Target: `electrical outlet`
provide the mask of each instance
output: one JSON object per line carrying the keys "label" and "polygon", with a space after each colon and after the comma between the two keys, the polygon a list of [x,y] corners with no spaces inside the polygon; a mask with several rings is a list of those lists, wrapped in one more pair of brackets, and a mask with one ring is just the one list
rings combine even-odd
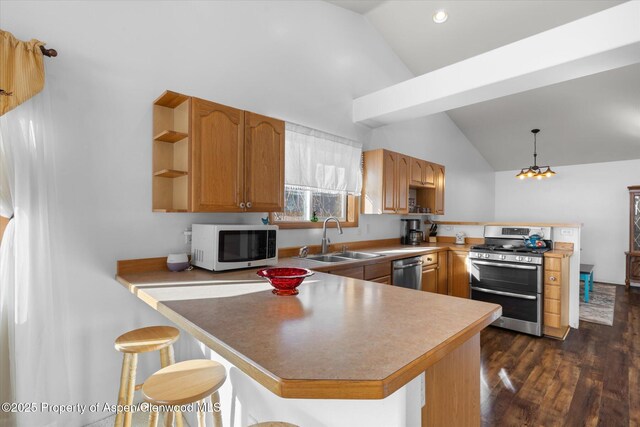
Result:
{"label": "electrical outlet", "polygon": [[186,229],[183,231],[184,239],[184,243],[187,244],[191,244],[192,240],[192,233],[191,229]]}
{"label": "electrical outlet", "polygon": [[565,236],[572,236],[573,234],[573,229],[562,229],[561,232],[562,235]]}
{"label": "electrical outlet", "polygon": [[444,229],[446,231],[451,231],[453,230],[453,226],[445,226]]}

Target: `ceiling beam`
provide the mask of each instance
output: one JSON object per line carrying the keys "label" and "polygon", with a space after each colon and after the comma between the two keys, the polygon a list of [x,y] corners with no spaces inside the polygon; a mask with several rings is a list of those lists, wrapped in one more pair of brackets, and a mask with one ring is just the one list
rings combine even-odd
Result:
{"label": "ceiling beam", "polygon": [[373,127],[433,114],[602,72],[622,67],[640,62],[640,0],[633,0],[614,7],[434,71],[355,99],[353,103],[353,120]]}

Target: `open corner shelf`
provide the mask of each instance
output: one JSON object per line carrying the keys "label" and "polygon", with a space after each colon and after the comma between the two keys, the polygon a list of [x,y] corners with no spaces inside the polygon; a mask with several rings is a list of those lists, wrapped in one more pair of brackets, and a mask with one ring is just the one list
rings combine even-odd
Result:
{"label": "open corner shelf", "polygon": [[171,108],[175,108],[176,107],[184,102],[190,98],[185,95],[174,92],[167,90],[157,99],[154,102],[155,105]]}
{"label": "open corner shelf", "polygon": [[162,170],[154,172],[154,176],[162,177],[167,178],[175,178],[187,175],[189,173],[185,171],[184,171],[169,169],[162,169]]}
{"label": "open corner shelf", "polygon": [[157,141],[170,143],[174,143],[188,137],[187,133],[180,132],[169,130],[165,130],[154,136],[154,140]]}

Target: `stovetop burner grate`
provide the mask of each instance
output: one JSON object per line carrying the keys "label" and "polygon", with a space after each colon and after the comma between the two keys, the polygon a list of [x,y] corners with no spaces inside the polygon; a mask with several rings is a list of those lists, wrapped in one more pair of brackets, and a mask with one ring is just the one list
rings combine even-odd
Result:
{"label": "stovetop burner grate", "polygon": [[515,253],[538,254],[542,254],[551,249],[546,247],[544,248],[529,248],[523,245],[511,247],[505,247],[502,245],[485,244],[481,245],[472,246],[471,249],[474,250],[503,253]]}

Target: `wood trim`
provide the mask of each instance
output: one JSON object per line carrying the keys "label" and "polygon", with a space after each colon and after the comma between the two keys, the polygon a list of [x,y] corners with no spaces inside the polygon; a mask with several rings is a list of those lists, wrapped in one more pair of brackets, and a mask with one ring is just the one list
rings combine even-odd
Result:
{"label": "wood trim", "polygon": [[131,274],[158,271],[168,270],[166,263],[168,257],[157,257],[155,258],[145,258],[141,259],[119,260],[117,262],[117,275]]}
{"label": "wood trim", "polygon": [[574,252],[574,243],[566,242],[554,242],[553,247],[556,250],[562,250]]}
{"label": "wood trim", "polygon": [[525,222],[476,222],[454,221],[434,221],[435,223],[445,225],[475,225],[479,226],[492,225],[519,226],[523,226],[527,225],[545,227],[559,227],[576,228],[580,228],[584,225],[581,223],[547,223]]}
{"label": "wood trim", "polygon": [[[342,228],[353,228],[358,227],[359,219],[359,210],[360,202],[359,197],[349,194],[347,197],[347,220],[339,222]],[[297,222],[277,221],[273,212],[269,212],[269,224],[277,225],[281,229],[314,229],[323,227],[323,222],[321,221],[316,222],[306,221]],[[327,224],[327,228],[337,228],[337,225],[333,221]]]}
{"label": "wood trim", "polygon": [[[475,245],[484,244],[485,239],[484,238],[472,237],[466,237],[465,240],[465,244],[470,245]],[[454,243],[455,245],[455,237],[451,236],[437,236],[437,240],[438,242],[447,243]]]}

